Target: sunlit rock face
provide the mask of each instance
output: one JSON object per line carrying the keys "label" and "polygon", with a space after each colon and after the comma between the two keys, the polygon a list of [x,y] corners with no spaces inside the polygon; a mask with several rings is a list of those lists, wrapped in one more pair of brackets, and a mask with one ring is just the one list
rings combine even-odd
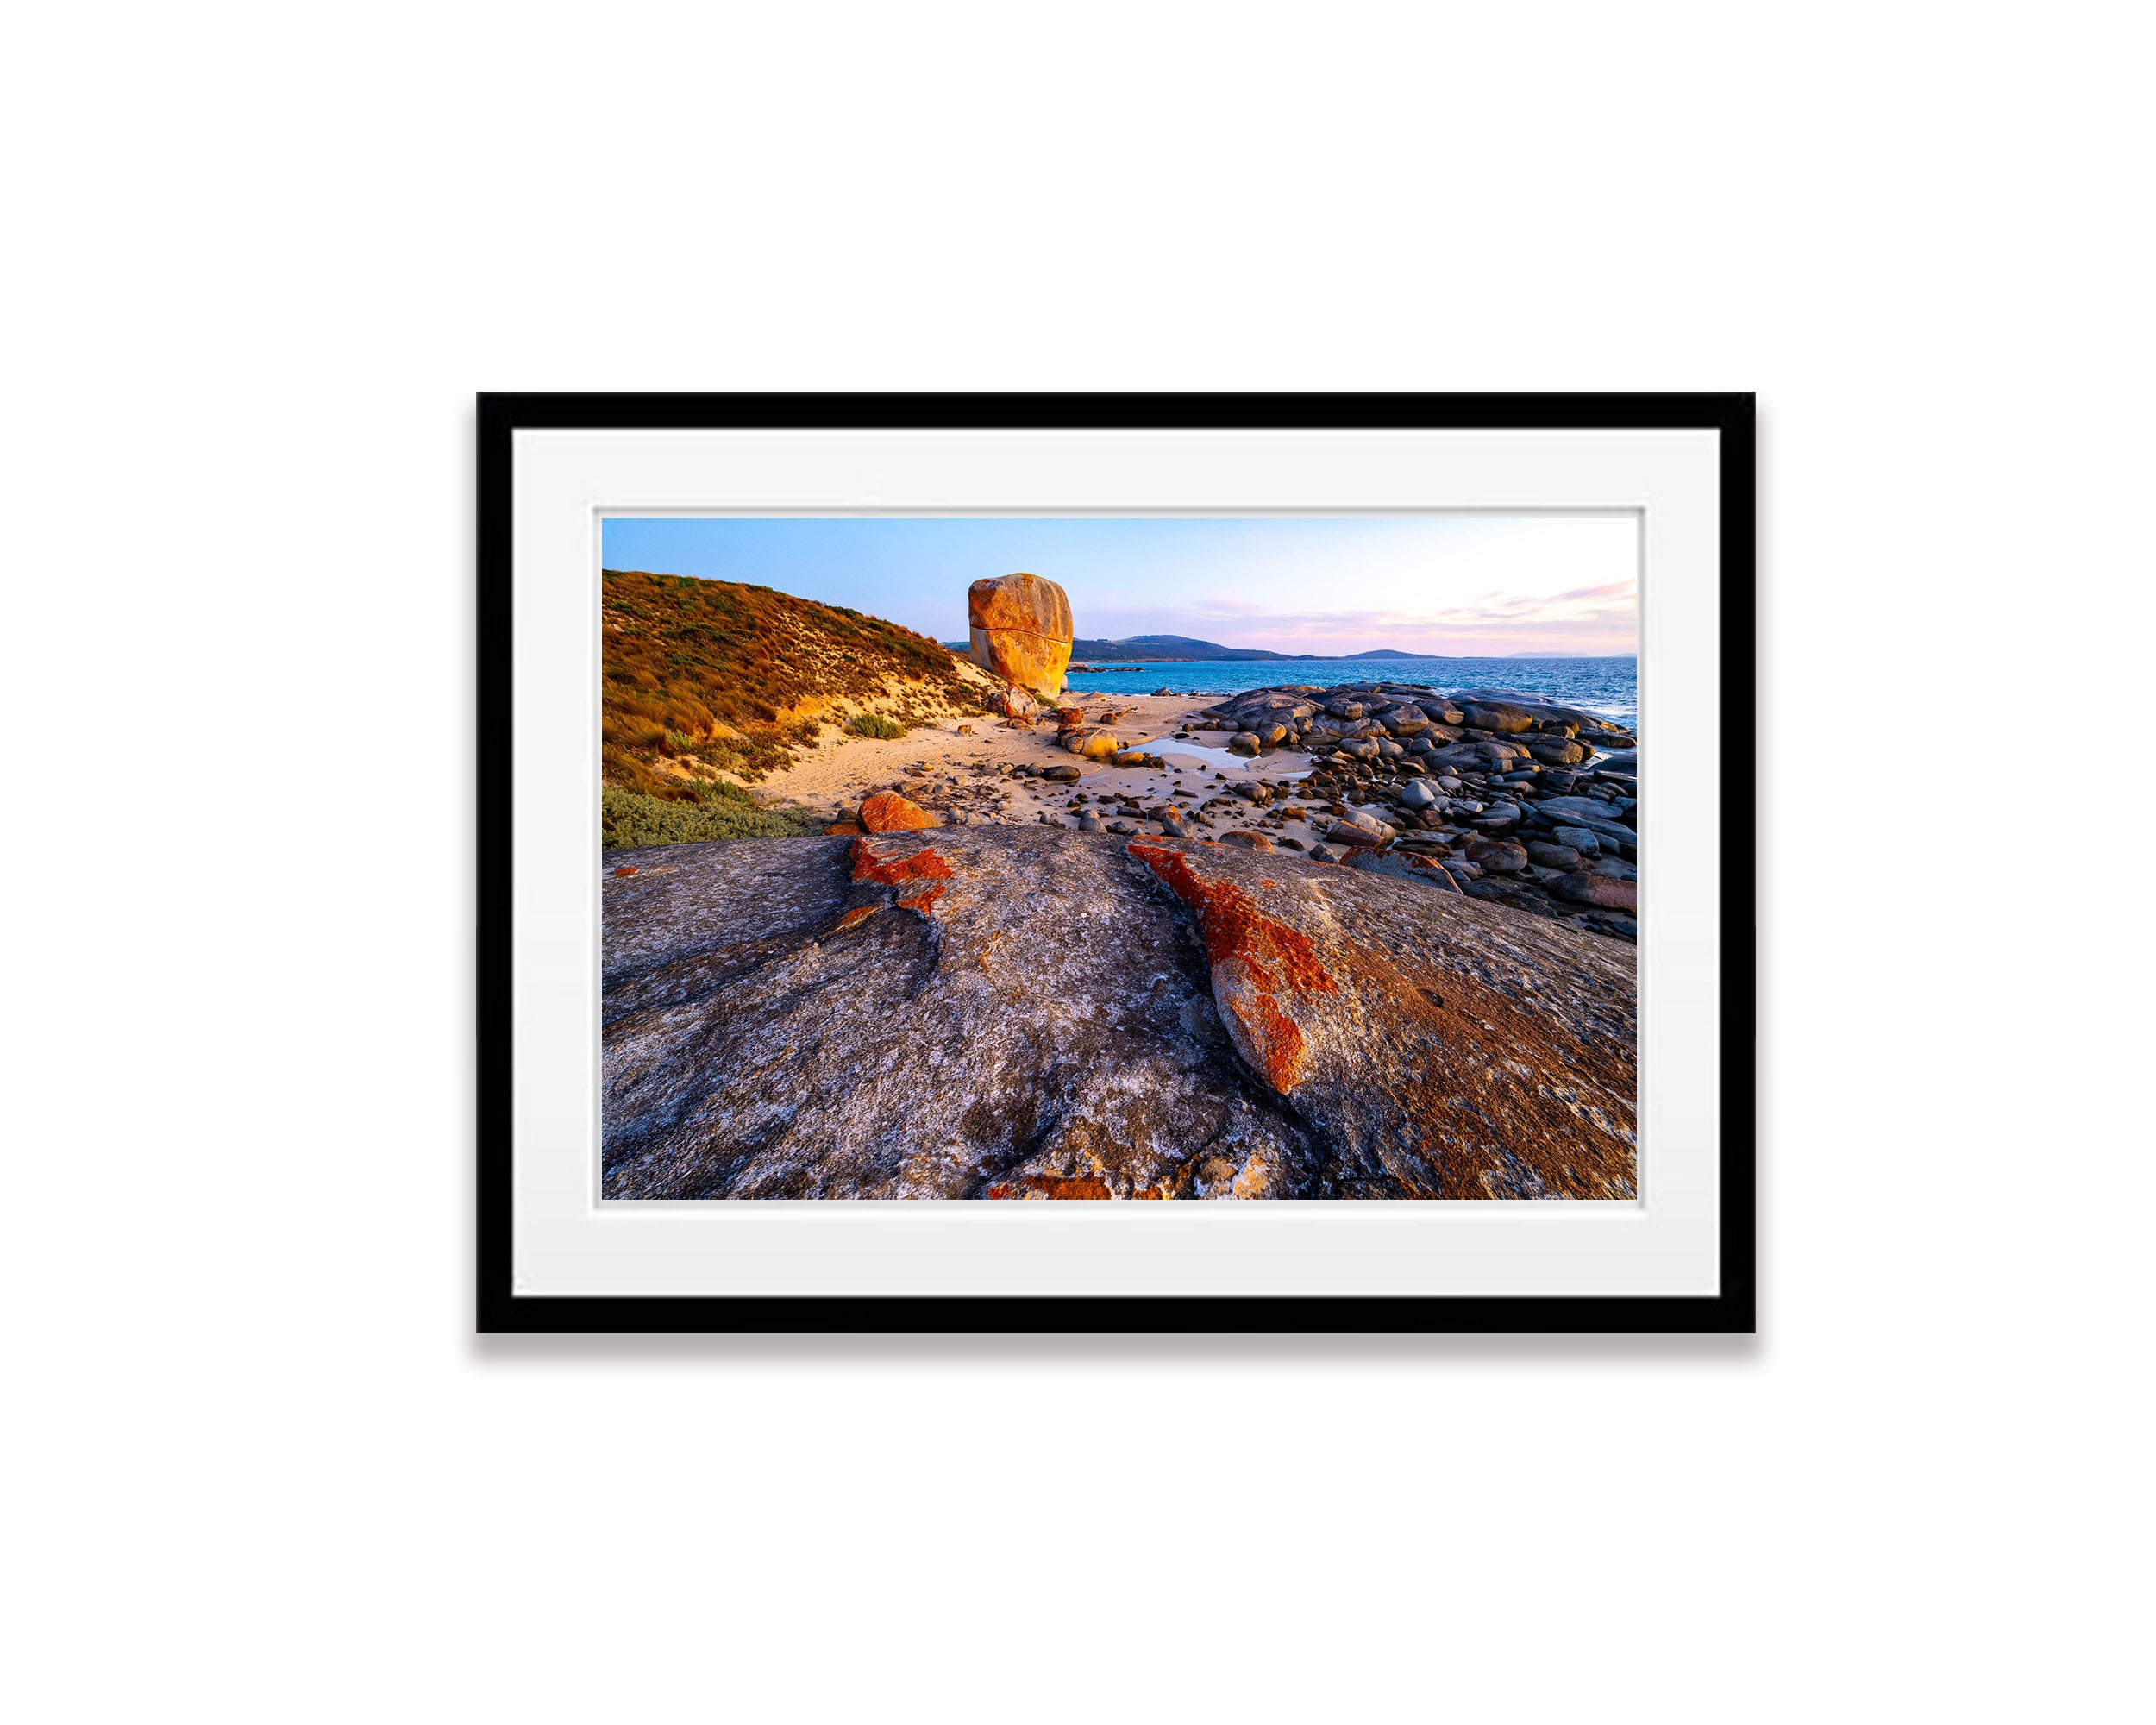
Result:
{"label": "sunlit rock face", "polygon": [[1016,687],[1052,696],[1062,691],[1074,641],[1073,618],[1068,597],[1059,584],[1030,574],[1019,573],[973,582],[968,595],[971,661]]}

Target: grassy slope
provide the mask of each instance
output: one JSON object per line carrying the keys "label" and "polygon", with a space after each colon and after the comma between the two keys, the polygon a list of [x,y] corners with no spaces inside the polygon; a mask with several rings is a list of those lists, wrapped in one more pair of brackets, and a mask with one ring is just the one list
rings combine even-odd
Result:
{"label": "grassy slope", "polygon": [[605,571],[603,579],[603,781],[607,787],[736,819],[745,800],[731,785],[711,782],[718,769],[753,782],[817,745],[819,712],[834,723],[868,709],[906,723],[922,723],[955,710],[979,712],[978,694],[940,643],[881,619],[742,584],[635,572]]}

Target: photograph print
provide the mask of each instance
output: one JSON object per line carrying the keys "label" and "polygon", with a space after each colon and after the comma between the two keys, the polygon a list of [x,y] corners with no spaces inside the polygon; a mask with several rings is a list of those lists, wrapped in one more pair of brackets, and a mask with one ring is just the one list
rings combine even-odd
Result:
{"label": "photograph print", "polygon": [[1235,517],[616,517],[602,522],[602,1197],[607,1201],[853,1200],[1117,1201],[1628,1200],[1636,1197],[1639,515],[1620,511]]}

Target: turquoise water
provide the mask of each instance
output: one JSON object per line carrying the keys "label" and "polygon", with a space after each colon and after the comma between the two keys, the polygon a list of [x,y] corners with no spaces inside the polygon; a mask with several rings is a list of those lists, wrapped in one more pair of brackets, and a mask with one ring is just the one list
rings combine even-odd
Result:
{"label": "turquoise water", "polygon": [[1531,659],[1506,658],[1420,657],[1377,661],[1355,660],[1204,661],[1150,664],[1134,670],[1070,674],[1069,683],[1074,692],[1149,694],[1159,688],[1216,697],[1247,689],[1294,683],[1331,686],[1351,682],[1394,681],[1429,686],[1439,690],[1504,689],[1537,695],[1630,724],[1636,715],[1636,657]]}

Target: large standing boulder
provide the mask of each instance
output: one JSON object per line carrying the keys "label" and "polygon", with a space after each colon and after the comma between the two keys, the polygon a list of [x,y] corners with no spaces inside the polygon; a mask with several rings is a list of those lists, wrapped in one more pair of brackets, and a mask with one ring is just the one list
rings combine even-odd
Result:
{"label": "large standing boulder", "polygon": [[1059,584],[1030,574],[1019,573],[973,582],[968,593],[970,659],[1011,685],[1052,696],[1062,692],[1072,651],[1074,624],[1068,597]]}

